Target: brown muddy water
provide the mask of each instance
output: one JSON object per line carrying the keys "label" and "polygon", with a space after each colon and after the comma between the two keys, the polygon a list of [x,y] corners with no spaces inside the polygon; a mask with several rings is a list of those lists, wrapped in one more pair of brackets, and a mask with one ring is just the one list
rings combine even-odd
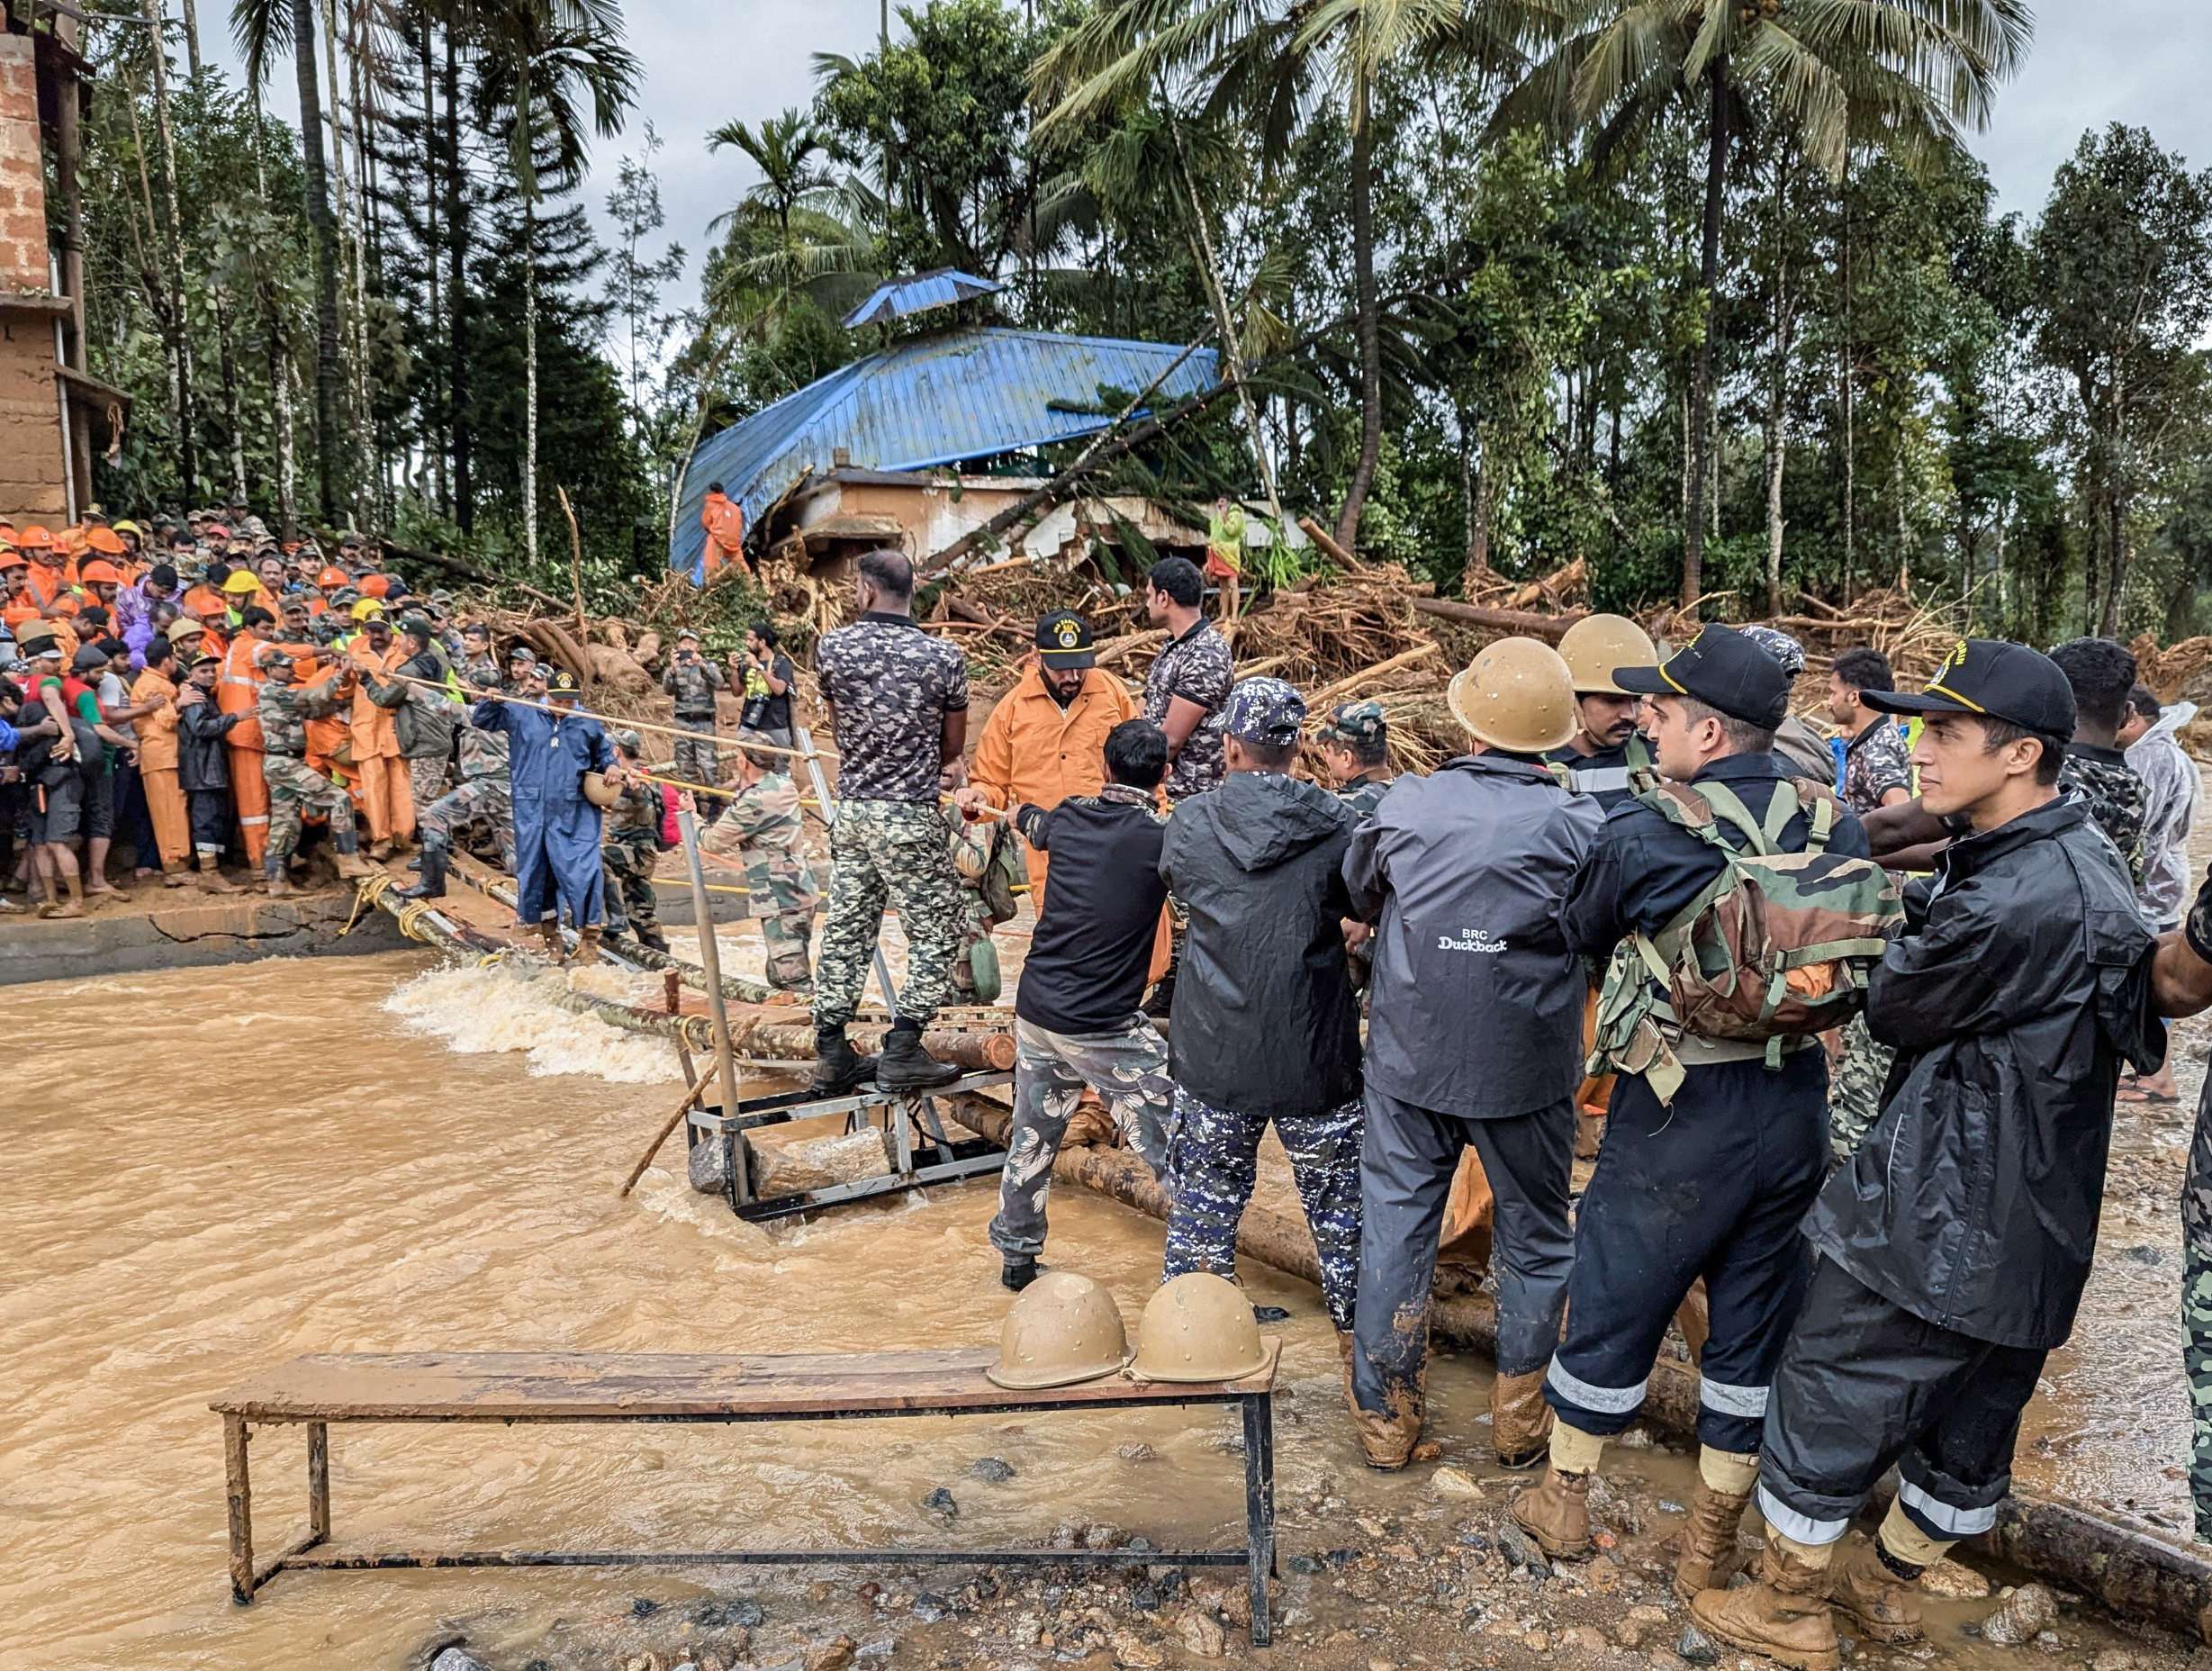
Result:
{"label": "brown muddy water", "polygon": [[[761,1596],[770,1610],[752,1654],[770,1664],[835,1630],[820,1573],[547,1570],[284,1576],[246,1610],[228,1600],[220,1425],[206,1404],[234,1381],[302,1351],[411,1350],[811,1350],[985,1344],[1006,1309],[985,1228],[996,1200],[988,1180],[763,1229],[685,1188],[675,1141],[630,1200],[615,1188],[671,1102],[672,1047],[536,1003],[524,979],[404,955],[143,975],[0,990],[0,1029],[16,1043],[4,1094],[12,1160],[0,1199],[0,1396],[13,1419],[0,1435],[0,1667],[402,1667],[454,1621],[493,1666],[626,1664],[602,1651],[645,1641],[639,1598],[666,1624],[699,1597]],[[1042,1542],[1060,1522],[1106,1522],[1168,1547],[1237,1540],[1242,1476],[1223,1417],[1163,1412],[737,1428],[333,1429],[334,1540],[339,1547],[676,1548]],[[1609,1570],[1466,1612],[1458,1592],[1413,1637],[1388,1621],[1407,1557],[1462,1561],[1472,1528],[1495,1531],[1507,1484],[1485,1460],[1486,1373],[1468,1359],[1440,1359],[1431,1377],[1432,1428],[1483,1495],[1441,1503],[1424,1469],[1381,1479],[1356,1465],[1328,1324],[1310,1287],[1249,1267],[1254,1297],[1289,1308],[1278,1426],[1286,1628],[1269,1663],[1296,1667],[1442,1663],[1529,1663],[1585,1595],[1626,1652],[1623,1607],[1678,1618],[1652,1548],[1690,1491],[1690,1460],[1660,1446],[1615,1450],[1619,1478],[1648,1522]],[[2186,1418],[2171,1344],[2176,1255],[2114,1265],[2082,1349],[2055,1367],[2030,1433],[2054,1484],[2186,1520],[2185,1488],[2161,1471],[2186,1456]],[[1053,1262],[1106,1281],[1133,1322],[1159,1274],[1159,1226],[1066,1188],[1053,1199]],[[265,1552],[294,1537],[305,1512],[299,1431],[273,1429],[254,1445],[257,1534]],[[2107,1240],[2167,1249],[2171,1111],[2145,1134],[2144,1187],[2108,1213]],[[935,1666],[1049,1664],[1034,1639],[951,1623],[928,1642]],[[1934,1655],[1946,1664],[2019,1661],[1958,1636],[1987,1603],[1940,1605]],[[858,1569],[836,1581],[866,1661],[892,1654],[890,1631],[850,1596]],[[2123,1639],[2070,1612],[2063,1663],[2083,1666]],[[940,1486],[962,1509],[949,1531],[922,1504]],[[1014,1470],[998,1484],[968,1474],[986,1456]],[[2126,1642],[2140,1666],[2179,1662]]]}

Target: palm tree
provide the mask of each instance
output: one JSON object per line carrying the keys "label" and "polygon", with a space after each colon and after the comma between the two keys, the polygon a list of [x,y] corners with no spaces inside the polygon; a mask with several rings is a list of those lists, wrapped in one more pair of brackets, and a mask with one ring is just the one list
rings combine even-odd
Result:
{"label": "palm tree", "polygon": [[483,125],[508,137],[509,161],[522,207],[525,294],[526,440],[522,492],[526,558],[535,567],[538,558],[537,460],[538,427],[535,212],[547,176],[561,188],[579,178],[588,152],[589,132],[609,138],[620,131],[624,113],[633,100],[639,75],[637,61],[623,43],[620,14],[615,0],[491,0],[474,13],[481,56],[476,95]]}
{"label": "palm tree", "polygon": [[[788,109],[780,115],[763,118],[757,131],[743,121],[729,122],[708,134],[707,144],[711,152],[731,146],[745,154],[761,170],[763,180],[746,192],[740,203],[772,213],[786,243],[790,239],[792,212],[835,187],[834,176],[814,159],[827,155],[828,140],[808,115],[797,109]],[[710,223],[710,230],[725,225],[731,217],[727,213]]]}
{"label": "palm tree", "polygon": [[[1582,0],[1549,59],[1503,104],[1502,120],[1533,114],[1561,129],[1593,127],[1601,162],[1629,147],[1679,100],[1703,100],[1707,140],[1698,287],[1709,304],[1717,283],[1727,168],[1737,131],[1754,107],[1771,126],[1789,131],[1810,161],[1839,178],[1853,142],[1869,141],[1910,165],[1924,166],[1957,147],[1962,126],[1985,127],[1995,89],[2024,60],[2033,24],[2026,0]],[[1701,595],[1712,395],[1711,323],[1700,339],[1693,373],[1682,600],[1689,607]]]}

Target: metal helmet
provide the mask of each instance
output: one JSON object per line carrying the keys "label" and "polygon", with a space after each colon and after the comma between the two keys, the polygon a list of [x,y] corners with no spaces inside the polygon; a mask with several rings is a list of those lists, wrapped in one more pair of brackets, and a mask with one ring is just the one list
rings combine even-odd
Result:
{"label": "metal helmet", "polygon": [[1599,692],[1627,695],[1613,679],[1614,671],[1624,666],[1655,666],[1660,659],[1651,639],[1633,620],[1613,614],[1591,614],[1575,622],[1559,639],[1558,653],[1569,664],[1575,693]]}
{"label": "metal helmet", "polygon": [[621,790],[609,781],[607,774],[597,771],[587,771],[582,776],[581,788],[585,799],[593,806],[602,809],[611,808],[621,800]]}
{"label": "metal helmet", "polygon": [[1236,1285],[1211,1272],[1190,1272],[1166,1282],[1152,1296],[1141,1320],[1133,1371],[1142,1379],[1173,1383],[1201,1383],[1240,1379],[1259,1370],[1268,1360],[1250,1298]]}
{"label": "metal helmet", "polygon": [[1575,686],[1568,664],[1558,652],[1530,637],[1507,637],[1485,647],[1469,666],[1453,677],[1447,692],[1447,703],[1464,728],[1480,743],[1514,754],[1539,754],[1566,745],[1575,731]]}
{"label": "metal helmet", "polygon": [[1124,1368],[1129,1357],[1124,1323],[1113,1296],[1095,1280],[1070,1272],[1051,1270],[1041,1275],[1016,1296],[1003,1323],[999,1359],[985,1370],[989,1381],[1009,1389],[1028,1390],[1061,1386],[1100,1377]]}

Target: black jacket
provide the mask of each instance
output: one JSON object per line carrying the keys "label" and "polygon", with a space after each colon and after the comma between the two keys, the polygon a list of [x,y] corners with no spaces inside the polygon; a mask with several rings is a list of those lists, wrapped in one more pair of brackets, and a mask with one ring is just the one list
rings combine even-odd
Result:
{"label": "black jacket", "polygon": [[1807,1233],[1819,1251],[1914,1316],[1980,1340],[2018,1348],[2052,1349],[2067,1339],[2093,1255],[2121,1058],[2149,1070],[2163,1058],[2162,1032],[2150,1007],[2149,976],[2153,944],[2122,862],[2078,802],[2063,799],[1943,850],[1934,877],[1906,890],[1907,926],[1870,977],[1866,1021],[1873,1037],[1898,1049],[1878,1121],[1850,1166],[1830,1181],[1808,1218]]}
{"label": "black jacket", "polygon": [[180,707],[177,729],[179,787],[186,792],[223,790],[231,787],[223,738],[242,719],[253,717],[251,710],[226,714],[220,711],[211,695],[201,701]]}
{"label": "black jacket", "polygon": [[1217,790],[1178,801],[1169,822],[1159,872],[1188,916],[1187,935],[1174,988],[1170,1069],[1178,1084],[1213,1106],[1272,1117],[1317,1115],[1357,1098],[1361,1087],[1357,1010],[1341,937],[1341,922],[1352,910],[1340,867],[1358,819],[1348,806],[1314,784],[1272,772],[1232,772]]}
{"label": "black jacket", "polygon": [[1027,803],[1017,807],[1012,821],[1031,845],[1050,854],[1050,881],[1019,981],[1015,1007],[1017,1016],[1052,1032],[1084,1035],[1128,1026],[1143,996],[1166,892],[1158,871],[1166,822],[1142,791],[1110,784],[1097,796],[1070,796],[1048,811]]}

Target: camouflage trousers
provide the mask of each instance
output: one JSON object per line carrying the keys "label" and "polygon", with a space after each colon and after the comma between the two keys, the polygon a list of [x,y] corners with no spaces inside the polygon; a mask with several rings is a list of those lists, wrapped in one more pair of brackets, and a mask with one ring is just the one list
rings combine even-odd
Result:
{"label": "camouflage trousers", "polygon": [[758,917],[765,953],[768,985],[781,990],[810,991],[813,981],[809,955],[809,936],[814,915],[811,908],[793,906],[777,914]]}
{"label": "camouflage trousers", "polygon": [[950,968],[965,908],[962,890],[945,843],[943,823],[933,803],[847,799],[838,808],[831,836],[834,873],[830,903],[817,956],[814,1018],[817,1025],[843,1025],[852,1019],[864,990],[887,906],[896,908],[908,943],[907,973],[898,1001],[900,1015],[925,1024],[947,1000]]}
{"label": "camouflage trousers", "polygon": [[[1169,1130],[1168,1187],[1171,1198],[1163,1278],[1205,1269],[1234,1279],[1236,1228],[1256,1185],[1258,1150],[1269,1116],[1214,1108],[1177,1085]],[[1323,1114],[1275,1119],[1318,1254],[1324,1303],[1339,1332],[1353,1329],[1362,1220],[1359,1172],[1364,1123],[1362,1106],[1357,1099]]]}
{"label": "camouflage trousers", "polygon": [[980,890],[962,882],[961,890],[961,905],[953,951],[949,965],[949,977],[953,994],[961,1003],[977,1002],[978,990],[973,960],[974,947],[989,938],[989,929],[986,922]]}
{"label": "camouflage trousers", "polygon": [[[690,782],[718,789],[725,781],[716,738],[716,720],[679,717],[673,721],[676,728],[692,735],[677,738],[674,743],[673,776]],[[704,798],[700,804],[700,816],[710,820],[723,810],[722,800]]]}
{"label": "camouflage trousers", "polygon": [[1828,1102],[1829,1142],[1832,1158],[1837,1166],[1848,1163],[1879,1116],[1881,1095],[1893,1058],[1894,1051],[1873,1039],[1863,1014],[1853,1016],[1843,1029],[1844,1053],[1830,1077]]}
{"label": "camouflage trousers", "polygon": [[485,777],[467,780],[420,812],[419,835],[427,843],[435,836],[452,847],[459,832],[474,822],[489,824],[496,835],[504,869],[511,875],[517,869],[510,786],[507,779]]}
{"label": "camouflage trousers", "polygon": [[1118,1030],[1087,1034],[1059,1034],[1017,1017],[1013,1119],[997,1215],[989,1228],[991,1243],[1005,1254],[1035,1257],[1044,1246],[1052,1168],[1087,1087],[1097,1091],[1126,1143],[1160,1176],[1166,1169],[1166,1123],[1174,1095],[1166,1043],[1149,1019],[1138,1014]]}
{"label": "camouflage trousers", "polygon": [[348,791],[310,767],[301,758],[266,753],[261,761],[269,802],[268,853],[290,854],[298,849],[304,816],[318,812],[327,817],[333,836],[352,833],[355,827],[352,802]]}
{"label": "camouflage trousers", "polygon": [[2181,1199],[2184,1267],[2181,1296],[2185,1370],[2192,1407],[2193,1429],[2189,1482],[2195,1506],[2195,1533],[2198,1540],[2212,1541],[2212,1077],[2200,1096]]}
{"label": "camouflage trousers", "polygon": [[406,762],[411,799],[419,830],[425,813],[443,794],[449,764],[446,755],[409,757]]}
{"label": "camouflage trousers", "polygon": [[650,831],[625,831],[608,836],[601,851],[609,929],[618,932],[637,933],[659,928],[653,877],[659,852]]}

